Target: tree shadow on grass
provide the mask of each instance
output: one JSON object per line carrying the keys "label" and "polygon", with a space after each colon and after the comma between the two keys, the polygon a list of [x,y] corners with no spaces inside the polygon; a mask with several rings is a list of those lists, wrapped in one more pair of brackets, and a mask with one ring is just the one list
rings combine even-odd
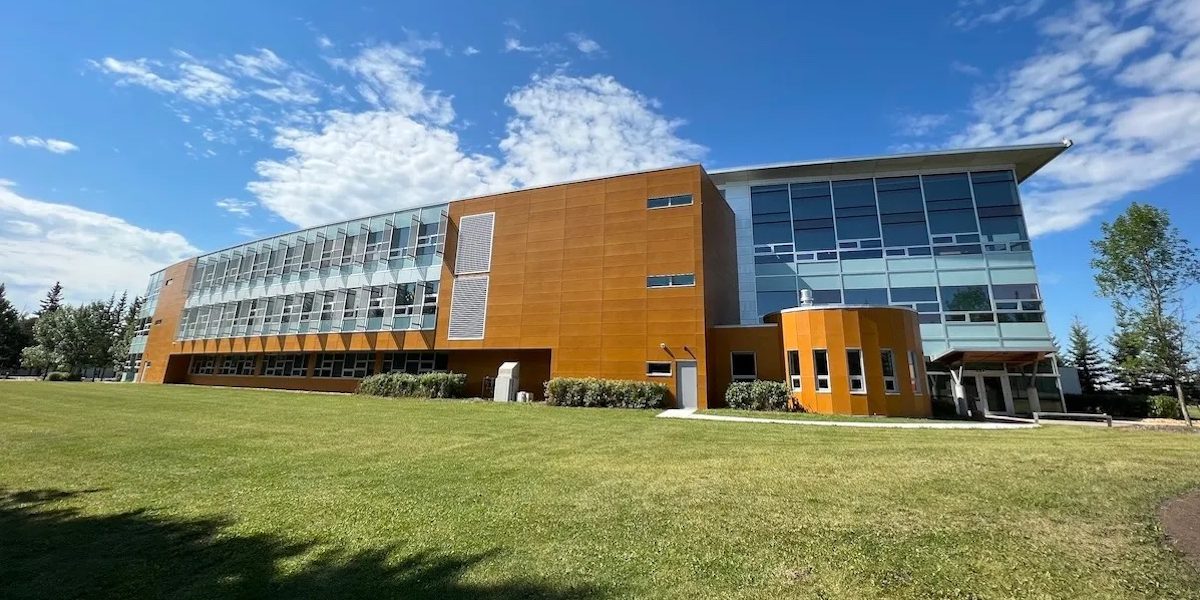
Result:
{"label": "tree shadow on grass", "polygon": [[229,522],[217,519],[168,520],[142,510],[106,515],[86,515],[75,509],[56,506],[61,501],[97,490],[71,492],[58,490],[0,491],[0,596],[7,598],[264,598],[484,598],[497,600],[523,598],[555,599],[598,598],[603,594],[589,586],[557,586],[524,578],[517,572],[500,584],[474,584],[461,579],[474,566],[498,553],[494,551],[466,556],[430,552],[407,553],[394,546],[353,553],[327,549],[288,567],[287,560],[308,554],[317,546],[316,542],[295,543],[268,534],[238,535],[228,532]]}

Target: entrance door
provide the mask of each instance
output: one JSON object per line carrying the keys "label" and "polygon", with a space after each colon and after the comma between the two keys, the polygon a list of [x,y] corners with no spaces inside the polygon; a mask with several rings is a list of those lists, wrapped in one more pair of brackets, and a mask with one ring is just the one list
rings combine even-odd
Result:
{"label": "entrance door", "polygon": [[980,389],[983,393],[988,414],[998,414],[1013,415],[1012,399],[1008,389],[1007,377],[999,374],[979,374]]}
{"label": "entrance door", "polygon": [[697,408],[698,404],[697,379],[697,365],[696,361],[676,361],[676,394],[677,404],[682,408]]}

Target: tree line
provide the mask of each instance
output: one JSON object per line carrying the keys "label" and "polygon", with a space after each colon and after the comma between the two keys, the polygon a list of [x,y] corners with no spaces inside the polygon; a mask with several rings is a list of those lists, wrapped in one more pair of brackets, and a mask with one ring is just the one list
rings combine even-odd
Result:
{"label": "tree line", "polygon": [[1191,425],[1186,396],[1197,393],[1197,381],[1200,377],[1200,341],[1196,338],[1200,320],[1196,313],[1194,289],[1200,281],[1200,259],[1197,251],[1171,223],[1169,216],[1163,209],[1135,202],[1112,222],[1101,224],[1101,238],[1092,242],[1093,257],[1091,263],[1098,295],[1111,301],[1116,325],[1107,339],[1107,352],[1101,350],[1089,329],[1076,317],[1071,324],[1067,351],[1059,354],[1062,362],[1077,369],[1082,393],[1086,395],[1104,391],[1116,391],[1142,395],[1159,394],[1175,396],[1184,419]]}
{"label": "tree line", "polygon": [[29,314],[21,314],[8,298],[4,283],[0,282],[0,373],[23,367],[44,375],[52,371],[62,371],[79,378],[89,369],[122,371],[128,359],[130,344],[137,327],[144,299],[136,295],[131,301],[126,293],[111,296],[107,301],[99,300],[73,305],[64,302],[62,282],[56,282],[41,301],[37,310]]}

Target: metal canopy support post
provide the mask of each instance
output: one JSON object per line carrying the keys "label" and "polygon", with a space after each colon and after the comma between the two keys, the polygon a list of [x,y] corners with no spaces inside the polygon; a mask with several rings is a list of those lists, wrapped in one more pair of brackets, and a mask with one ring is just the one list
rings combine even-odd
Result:
{"label": "metal canopy support post", "polygon": [[971,416],[971,407],[968,406],[965,397],[965,387],[963,383],[963,366],[960,362],[958,366],[950,368],[953,395],[955,400],[956,410],[959,416],[966,417]]}

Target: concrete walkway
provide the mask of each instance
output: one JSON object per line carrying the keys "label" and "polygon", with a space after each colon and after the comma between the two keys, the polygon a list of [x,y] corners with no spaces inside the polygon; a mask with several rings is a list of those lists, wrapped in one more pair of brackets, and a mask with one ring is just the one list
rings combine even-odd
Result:
{"label": "concrete walkway", "polygon": [[822,420],[792,419],[781,419],[703,414],[690,409],[668,409],[656,416],[660,418],[668,418],[748,423],[767,423],[789,425],[900,429],[947,429],[1004,430],[1033,429],[1039,426],[1032,423],[1006,423],[984,422],[948,421],[912,422],[885,422]]}

